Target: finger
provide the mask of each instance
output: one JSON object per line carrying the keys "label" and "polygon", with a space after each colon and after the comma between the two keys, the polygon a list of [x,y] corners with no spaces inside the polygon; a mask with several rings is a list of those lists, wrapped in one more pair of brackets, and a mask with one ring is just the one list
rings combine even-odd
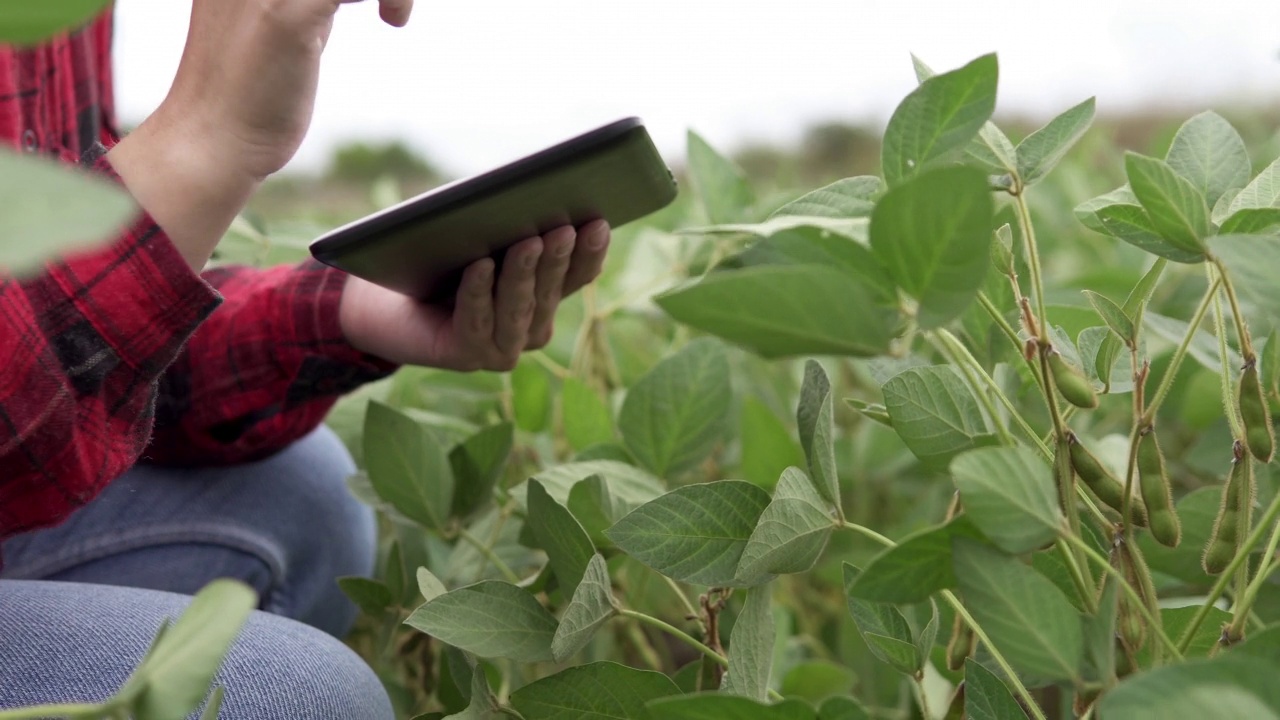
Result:
{"label": "finger", "polygon": [[457,345],[456,353],[462,360],[463,369],[479,369],[491,348],[495,320],[494,309],[494,262],[490,259],[484,259],[472,264],[464,273],[456,299],[453,317],[453,324]]}
{"label": "finger", "polygon": [[572,260],[563,284],[562,296],[568,296],[596,279],[602,271],[610,240],[610,229],[606,221],[598,220],[581,227],[578,233],[578,239]]}
{"label": "finger", "polygon": [[493,340],[500,356],[498,364],[514,366],[527,341],[528,333],[536,302],[535,295],[538,263],[543,251],[543,239],[536,236],[519,243],[507,252],[497,284],[495,306],[495,321]]}
{"label": "finger", "polygon": [[537,270],[535,297],[536,305],[530,328],[527,348],[534,349],[545,347],[550,341],[554,325],[554,317],[562,296],[564,281],[572,260],[578,234],[572,226],[565,226],[544,235],[544,249]]}
{"label": "finger", "polygon": [[408,23],[411,14],[414,0],[379,0],[380,10],[380,16],[385,23],[396,27],[403,27]]}

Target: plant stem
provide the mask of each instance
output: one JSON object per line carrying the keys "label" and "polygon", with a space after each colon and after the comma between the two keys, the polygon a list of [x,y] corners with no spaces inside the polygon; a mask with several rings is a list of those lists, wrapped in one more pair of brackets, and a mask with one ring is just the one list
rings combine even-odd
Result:
{"label": "plant stem", "polygon": [[[1008,323],[993,302],[984,292],[980,291],[978,295],[978,301],[982,307],[1010,341],[1019,357],[1023,352],[1023,343],[1014,327]],[[1027,361],[1028,366],[1031,370],[1032,377],[1043,391],[1043,380],[1036,371],[1035,362]]]}
{"label": "plant stem", "polygon": [[995,646],[983,629],[966,609],[952,591],[945,590],[940,593],[948,603],[972,630],[979,640],[986,645],[993,658],[1012,684],[1015,692],[1032,715],[1035,720],[1048,720],[1039,705],[1000,651]]}
{"label": "plant stem", "polygon": [[1019,223],[1021,227],[1026,249],[1027,260],[1031,275],[1034,299],[1036,303],[1040,335],[1038,339],[1047,345],[1049,323],[1047,317],[1042,272],[1037,243],[1024,193],[1020,191],[1014,197]]}
{"label": "plant stem", "polygon": [[617,611],[620,616],[632,619],[660,630],[680,640],[700,652],[709,659],[724,668],[728,668],[728,660],[710,647],[676,627],[658,618],[638,611],[622,608]]}
{"label": "plant stem", "polygon": [[896,543],[890,539],[867,527],[850,522],[844,521],[840,526],[863,535],[887,547],[895,547]]}
{"label": "plant stem", "polygon": [[641,658],[652,670],[662,672],[662,663],[656,651],[645,635],[638,623],[626,623],[626,629],[627,635],[635,647]]}
{"label": "plant stem", "polygon": [[1213,258],[1213,263],[1221,280],[1229,302],[1235,323],[1237,333],[1240,343],[1240,350],[1246,365],[1256,359],[1256,355],[1252,343],[1251,337],[1247,327],[1247,322],[1242,312],[1234,286],[1226,267],[1220,260]]}
{"label": "plant stem", "polygon": [[1135,589],[1128,583],[1123,574],[1118,570],[1104,557],[1081,539],[1075,536],[1064,533],[1059,536],[1074,546],[1108,574],[1114,577],[1131,602],[1140,612],[1156,634],[1157,638],[1165,648],[1177,659],[1182,659],[1182,651],[1177,647],[1163,630],[1162,622],[1155,616],[1147,603],[1140,597]]}
{"label": "plant stem", "polygon": [[699,616],[699,612],[688,598],[675,580],[665,575],[659,574],[676,595],[679,599],[688,616],[696,618]]}
{"label": "plant stem", "polygon": [[1089,614],[1095,613],[1097,609],[1094,589],[1084,573],[1072,548],[1061,543],[1054,543],[1062,557],[1084,606]]}
{"label": "plant stem", "polygon": [[1276,493],[1262,519],[1253,529],[1251,533],[1241,546],[1233,560],[1219,577],[1203,604],[1184,631],[1178,642],[1179,650],[1185,652],[1199,627],[1203,622],[1211,609],[1222,595],[1235,573],[1245,564],[1254,547],[1260,542],[1264,533],[1276,520],[1280,513],[1280,493]]}
{"label": "plant stem", "polygon": [[[1253,580],[1247,585],[1242,594],[1238,593],[1233,611],[1233,620],[1231,626],[1231,630],[1238,634],[1243,631],[1246,619],[1252,613],[1252,609],[1263,584],[1278,565],[1273,559],[1280,542],[1280,522],[1273,527],[1262,562]],[[1267,523],[1261,523],[1259,529],[1265,527]]]}
{"label": "plant stem", "polygon": [[1233,401],[1234,397],[1228,348],[1226,338],[1226,326],[1220,297],[1215,294],[1214,301],[1215,319],[1220,359],[1220,375],[1224,413],[1227,419],[1234,439],[1244,442],[1245,438],[1242,421],[1238,414],[1238,408]]}
{"label": "plant stem", "polygon": [[916,692],[917,700],[921,713],[923,720],[932,720],[932,716],[930,711],[926,693],[923,683],[923,677],[913,679],[912,684]]}
{"label": "plant stem", "polygon": [[[936,346],[952,363],[958,366],[967,383],[991,419],[1002,444],[1009,445],[1017,444],[1015,439],[1001,420],[994,402],[974,371],[974,366],[981,370],[981,366],[955,337],[944,328],[929,334]],[[1004,396],[993,380],[987,376],[988,386],[997,393]],[[1006,406],[1012,408],[1006,397]],[[981,374],[986,375],[984,369]]]}
{"label": "plant stem", "polygon": [[[998,384],[955,335],[945,329],[938,329],[935,334],[946,345],[950,346],[954,349],[953,354],[959,357],[962,365],[967,365],[990,389],[1029,440],[1036,446],[1047,459],[1051,459],[1052,452],[1013,404],[1009,397],[1005,394]],[[985,397],[985,393],[980,393],[980,399]],[[994,415],[994,409],[987,410]],[[1012,444],[1011,436],[1008,441]]]}
{"label": "plant stem", "polygon": [[1149,424],[1154,421],[1158,410],[1172,388],[1181,365],[1187,354],[1191,344],[1217,294],[1221,281],[1221,277],[1210,277],[1210,285],[1189,324],[1188,332],[1174,353],[1158,388],[1144,411],[1144,424]]}
{"label": "plant stem", "polygon": [[506,580],[513,584],[520,584],[520,578],[487,544],[481,541],[464,528],[459,528],[458,533],[459,537],[473,546],[492,563],[502,574]]}

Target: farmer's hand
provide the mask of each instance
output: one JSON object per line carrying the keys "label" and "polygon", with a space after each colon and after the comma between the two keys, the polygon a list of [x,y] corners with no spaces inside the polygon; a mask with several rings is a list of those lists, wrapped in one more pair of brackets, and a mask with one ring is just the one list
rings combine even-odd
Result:
{"label": "farmer's hand", "polygon": [[551,340],[555,312],[561,300],[597,278],[601,270],[610,238],[609,226],[600,220],[576,230],[565,226],[539,237],[528,238],[507,251],[499,276],[495,278],[493,260],[480,260],[465,271],[453,310],[425,304],[354,277],[348,279],[340,305],[340,322],[347,339],[358,349],[393,362],[465,371],[485,370],[510,371],[525,350],[542,348]]}
{"label": "farmer's hand", "polygon": [[[167,232],[194,269],[202,267],[223,234],[261,180],[282,168],[295,154],[309,127],[315,100],[320,61],[339,7],[350,0],[194,0],[187,42],[173,86],[160,108],[107,156],[135,198]],[[379,0],[381,18],[398,27],[407,23],[414,0]]]}

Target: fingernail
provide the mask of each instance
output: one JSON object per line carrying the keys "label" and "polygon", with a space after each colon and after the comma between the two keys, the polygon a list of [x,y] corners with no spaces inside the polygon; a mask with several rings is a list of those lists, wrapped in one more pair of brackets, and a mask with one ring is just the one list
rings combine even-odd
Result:
{"label": "fingernail", "polygon": [[557,247],[555,252],[556,256],[562,258],[570,255],[573,251],[576,243],[574,239],[571,239],[562,243]]}
{"label": "fingernail", "polygon": [[493,264],[485,261],[476,272],[475,277],[477,281],[484,282],[489,280],[493,272]]}
{"label": "fingernail", "polygon": [[541,254],[541,250],[529,253],[523,260],[524,267],[530,269],[535,267]]}
{"label": "fingernail", "polygon": [[605,247],[609,238],[609,232],[607,226],[601,225],[594,229],[590,234],[587,240],[587,246],[593,250],[599,250]]}

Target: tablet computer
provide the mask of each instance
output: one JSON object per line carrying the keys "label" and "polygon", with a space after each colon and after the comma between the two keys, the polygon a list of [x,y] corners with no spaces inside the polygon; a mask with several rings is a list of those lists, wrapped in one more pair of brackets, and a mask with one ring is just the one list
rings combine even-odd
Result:
{"label": "tablet computer", "polygon": [[524,239],[568,224],[577,227],[602,218],[615,229],[667,206],[677,195],[676,179],[662,159],[641,120],[633,117],[611,123],[489,172],[451,183],[336,229],[316,239],[309,248],[315,259],[368,281],[426,301],[449,302],[455,296],[463,270],[472,263],[489,256],[499,263],[506,249]]}

